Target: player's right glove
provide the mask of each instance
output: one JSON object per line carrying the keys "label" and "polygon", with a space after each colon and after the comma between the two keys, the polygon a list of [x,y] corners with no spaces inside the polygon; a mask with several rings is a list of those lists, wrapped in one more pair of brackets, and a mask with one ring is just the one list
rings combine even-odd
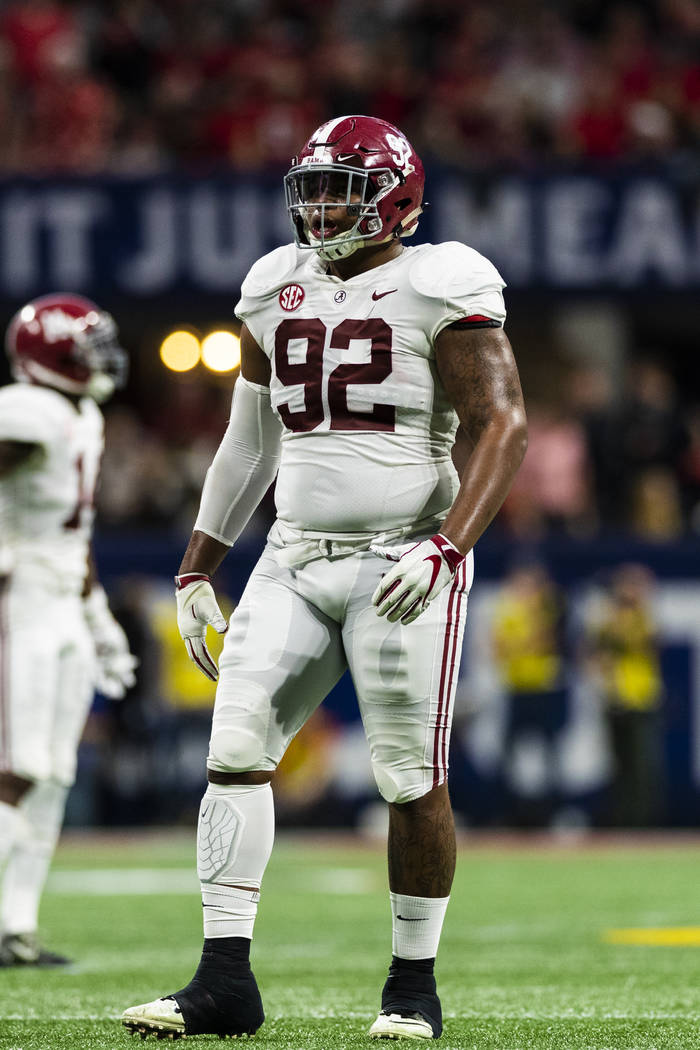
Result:
{"label": "player's right glove", "polygon": [[175,577],[178,627],[191,660],[205,676],[215,682],[218,677],[218,668],[207,648],[205,639],[207,626],[211,625],[219,634],[225,634],[229,626],[219,607],[208,575],[200,573],[188,573]]}
{"label": "player's right glove", "polygon": [[412,623],[454,577],[465,557],[443,534],[437,534],[403,551],[401,547],[388,547],[374,544],[369,547],[372,552],[398,563],[383,576],[371,599],[378,616],[385,616],[389,622],[394,623],[399,620],[405,625]]}

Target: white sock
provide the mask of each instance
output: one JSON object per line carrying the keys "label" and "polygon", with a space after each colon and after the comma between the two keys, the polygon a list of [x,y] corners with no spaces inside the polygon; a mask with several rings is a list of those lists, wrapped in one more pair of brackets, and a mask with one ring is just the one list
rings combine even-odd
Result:
{"label": "white sock", "polygon": [[0,801],[0,868],[5,861],[14,847],[16,841],[24,835],[25,821],[23,813],[19,807]]}
{"label": "white sock", "polygon": [[444,919],[450,896],[442,898],[429,898],[405,895],[390,892],[392,916],[392,954],[397,957],[412,960],[434,958],[436,957]]}
{"label": "white sock", "polygon": [[198,871],[202,892],[205,938],[242,937],[252,939],[262,879],[272,848],[274,836],[274,806],[270,783],[261,785],[209,785],[201,803],[198,827]]}
{"label": "white sock", "polygon": [[68,788],[54,781],[38,782],[21,801],[20,810],[24,820],[24,834],[17,838],[9,857],[3,880],[1,920],[2,929],[8,933],[34,932],[37,928],[40,901],[62,825]]}

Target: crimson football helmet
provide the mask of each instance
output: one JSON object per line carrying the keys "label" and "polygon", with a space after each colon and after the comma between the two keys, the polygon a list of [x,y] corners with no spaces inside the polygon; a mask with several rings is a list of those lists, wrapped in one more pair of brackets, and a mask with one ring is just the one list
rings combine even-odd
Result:
{"label": "crimson football helmet", "polygon": [[105,401],[118,388],[125,385],[128,367],[127,355],[118,342],[116,325],[111,315],[86,298],[68,293],[56,293],[32,300],[20,309],[11,321],[6,334],[6,347],[14,379],[51,387],[70,395],[88,395],[98,402]]}
{"label": "crimson football helmet", "polygon": [[[424,184],[424,169],[421,161],[401,131],[386,121],[373,117],[358,115],[340,117],[327,122],[317,129],[295,159],[284,180],[286,200],[298,247],[314,247],[324,259],[333,260],[348,256],[361,247],[390,240],[394,236],[407,237],[414,233],[421,213]],[[338,233],[333,223],[326,219],[326,209],[334,209],[345,206],[349,214],[357,217],[352,228]]]}

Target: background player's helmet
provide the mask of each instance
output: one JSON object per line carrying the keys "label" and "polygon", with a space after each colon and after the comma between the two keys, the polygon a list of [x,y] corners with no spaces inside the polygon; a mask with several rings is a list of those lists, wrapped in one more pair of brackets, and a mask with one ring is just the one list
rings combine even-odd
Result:
{"label": "background player's helmet", "polygon": [[52,387],[71,395],[86,395],[101,403],[126,382],[128,363],[127,355],[118,342],[116,325],[111,315],[86,298],[70,294],[57,293],[38,298],[23,306],[11,321],[6,334],[6,347],[14,379]]}
{"label": "background player's helmet", "polygon": [[[389,240],[394,236],[407,237],[415,232],[422,209],[424,174],[422,162],[400,130],[384,120],[366,116],[344,116],[327,122],[314,132],[293,163],[285,178],[285,195],[298,246],[316,248],[322,257],[331,260],[348,256],[360,247]],[[340,206],[348,207],[348,214],[357,215],[357,220],[351,228],[336,235],[332,231],[326,236],[325,210]],[[314,213],[321,218],[315,231],[310,222]]]}

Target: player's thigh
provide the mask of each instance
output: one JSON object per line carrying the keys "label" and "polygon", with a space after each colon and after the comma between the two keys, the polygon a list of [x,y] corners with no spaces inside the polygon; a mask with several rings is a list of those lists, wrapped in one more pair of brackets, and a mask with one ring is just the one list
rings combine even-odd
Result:
{"label": "player's thigh", "polygon": [[208,762],[209,768],[222,771],[270,770],[275,768],[291,740],[335,684],[347,666],[339,625],[294,588],[294,573],[278,568],[268,547],[250,579],[240,603],[231,618],[219,664],[220,674],[216,696]]}
{"label": "player's thigh", "polygon": [[346,622],[344,636],[346,650],[369,746],[374,775],[381,793],[388,802],[405,802],[418,798],[446,781],[450,733],[465,623],[471,566],[463,565],[454,580],[411,625],[391,624],[370,605],[358,603]]}
{"label": "player's thigh", "polygon": [[66,608],[63,624],[63,644],[59,655],[56,685],[56,696],[51,746],[51,775],[57,781],[68,786],[75,780],[78,747],[93,699],[95,674],[93,644],[79,602]]}
{"label": "player's thigh", "polygon": [[57,630],[61,618],[51,597],[22,586],[10,577],[0,583],[0,769],[34,780],[47,778],[51,772],[51,737],[56,697],[55,688],[60,642]]}

